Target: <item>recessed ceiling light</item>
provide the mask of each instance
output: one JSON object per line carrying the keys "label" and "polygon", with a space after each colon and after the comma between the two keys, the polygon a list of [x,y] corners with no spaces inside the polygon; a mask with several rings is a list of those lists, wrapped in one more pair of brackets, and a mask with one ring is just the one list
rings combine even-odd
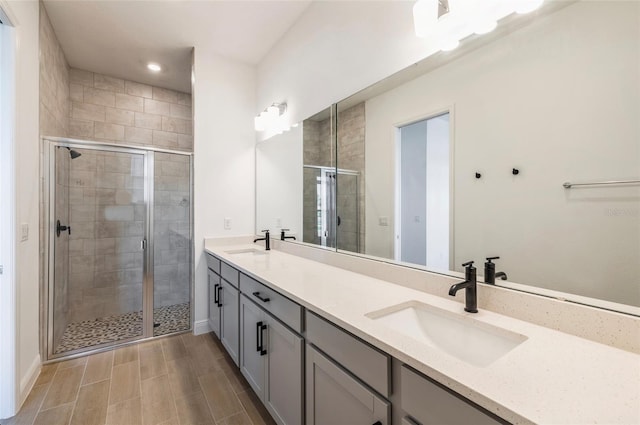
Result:
{"label": "recessed ceiling light", "polygon": [[151,63],[151,62],[147,64],[147,68],[151,71],[154,72],[158,72],[162,69],[160,65],[156,63]]}

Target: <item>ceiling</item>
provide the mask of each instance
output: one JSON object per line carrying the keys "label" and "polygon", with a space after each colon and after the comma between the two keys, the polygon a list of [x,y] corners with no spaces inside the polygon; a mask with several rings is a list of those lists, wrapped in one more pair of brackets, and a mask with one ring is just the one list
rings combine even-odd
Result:
{"label": "ceiling", "polygon": [[[190,92],[191,50],[193,46],[206,54],[217,54],[251,65],[257,64],[311,4],[311,0],[277,1],[242,1],[238,0],[218,1],[191,1],[173,0],[169,1],[65,0],[44,0],[44,4],[56,34],[70,66],[121,78],[186,92]],[[145,67],[150,60],[163,65],[163,70],[157,74],[150,73]]]}

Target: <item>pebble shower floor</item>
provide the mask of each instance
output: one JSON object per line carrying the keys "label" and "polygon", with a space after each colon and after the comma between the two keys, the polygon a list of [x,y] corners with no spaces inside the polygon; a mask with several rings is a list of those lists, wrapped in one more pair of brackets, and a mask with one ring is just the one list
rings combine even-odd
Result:
{"label": "pebble shower floor", "polygon": [[[141,336],[143,332],[142,326],[143,322],[143,311],[138,311],[79,322],[69,323],[54,353],[58,354],[74,350]],[[159,324],[154,330],[154,336],[158,336],[189,329],[190,313],[189,303],[183,303],[154,309],[154,323]]]}

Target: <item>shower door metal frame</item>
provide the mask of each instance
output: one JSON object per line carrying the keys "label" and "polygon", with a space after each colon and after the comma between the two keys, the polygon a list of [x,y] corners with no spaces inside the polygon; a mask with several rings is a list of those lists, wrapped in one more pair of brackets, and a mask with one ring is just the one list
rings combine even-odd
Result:
{"label": "shower door metal frame", "polygon": [[[42,199],[46,218],[44,224],[44,263],[43,280],[40,290],[40,325],[41,333],[40,338],[41,352],[47,356],[43,363],[78,357],[109,350],[114,347],[133,344],[143,340],[164,337],[193,330],[194,316],[194,284],[195,272],[194,268],[193,181],[193,153],[144,146],[126,145],[117,145],[108,143],[57,137],[42,137],[41,162],[43,188]],[[74,350],[60,354],[53,354],[53,325],[54,301],[51,295],[54,282],[52,278],[55,256],[53,232],[55,228],[55,185],[52,186],[52,174],[55,170],[55,147],[64,147],[143,155],[144,161],[144,200],[146,208],[144,238],[146,244],[143,265],[143,332],[140,336],[94,346],[87,349]],[[155,187],[154,176],[155,152],[189,156],[189,187],[190,199],[189,226],[190,248],[190,308],[189,329],[154,337],[154,280],[153,276],[154,256],[154,193]]]}

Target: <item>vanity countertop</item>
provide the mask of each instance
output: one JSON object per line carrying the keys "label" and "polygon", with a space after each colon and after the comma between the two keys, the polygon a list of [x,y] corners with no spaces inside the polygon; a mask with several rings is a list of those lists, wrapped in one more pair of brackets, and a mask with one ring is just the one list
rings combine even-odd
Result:
{"label": "vanity countertop", "polygon": [[[313,311],[499,416],[513,423],[564,424],[640,424],[640,355],[608,346],[482,309],[476,314],[466,313],[458,302],[275,250],[271,250],[264,255],[234,255],[227,252],[244,249],[264,249],[257,245],[220,245],[206,241],[205,250]],[[367,313],[410,301],[416,301],[465,316],[526,336],[527,340],[513,350],[486,367],[476,367],[384,326],[368,317]]]}

